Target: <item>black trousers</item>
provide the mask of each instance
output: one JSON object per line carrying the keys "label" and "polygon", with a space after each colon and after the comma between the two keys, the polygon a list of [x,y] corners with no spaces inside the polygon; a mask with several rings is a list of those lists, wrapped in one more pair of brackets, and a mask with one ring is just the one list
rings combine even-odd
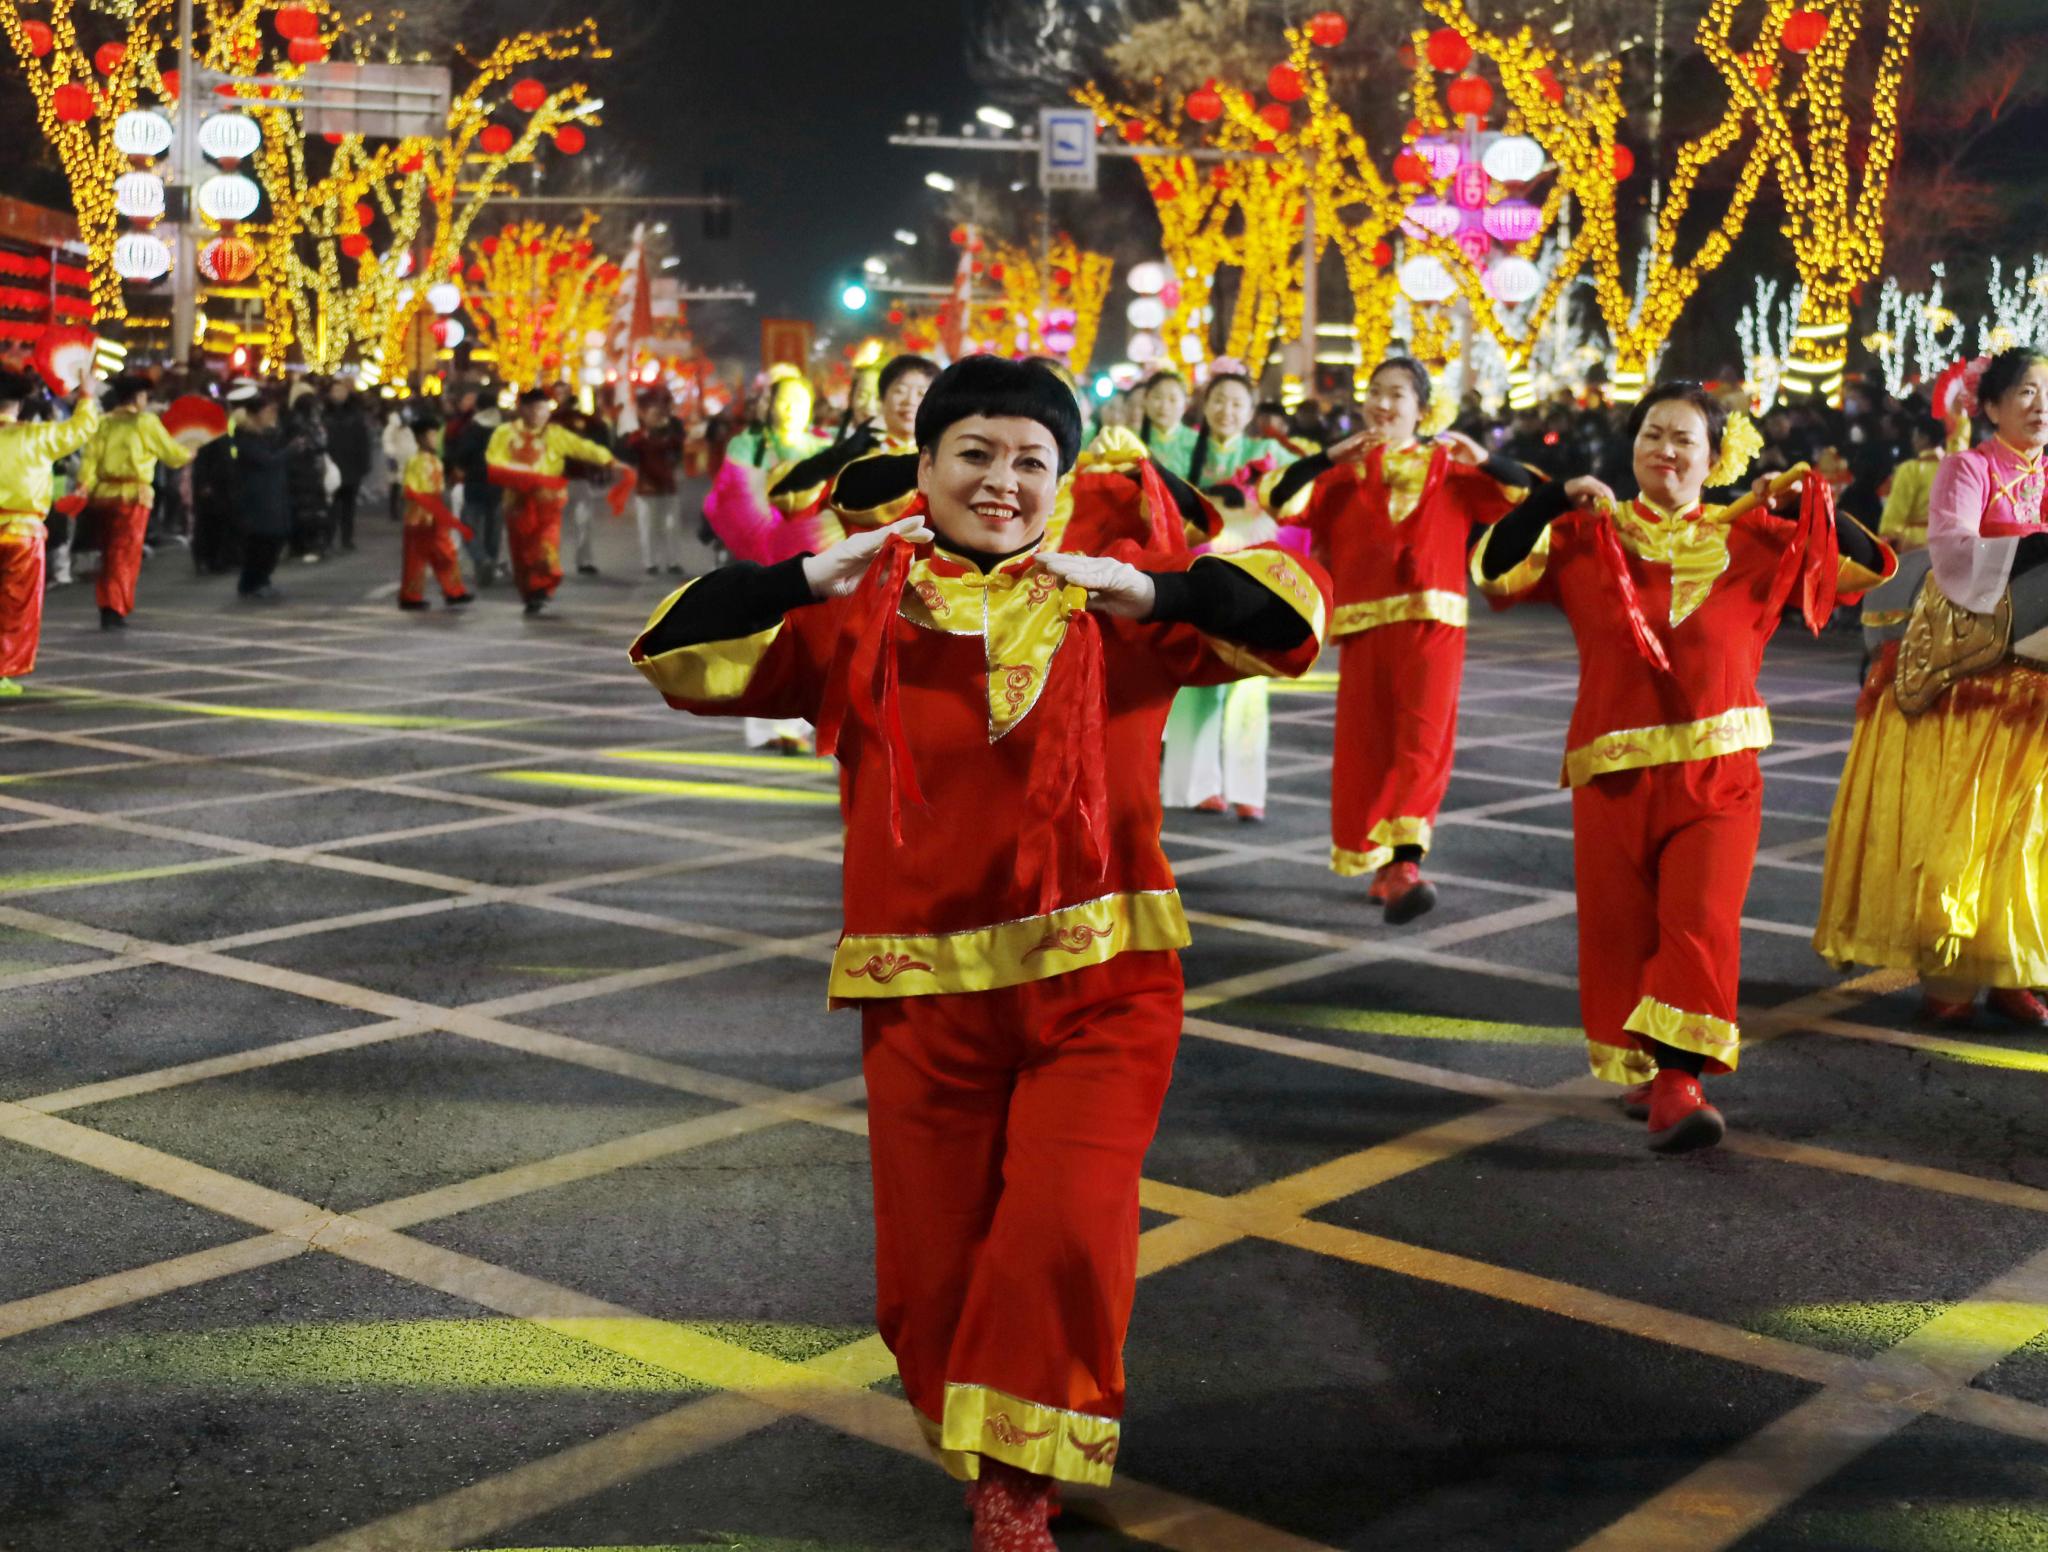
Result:
{"label": "black trousers", "polygon": [[245,537],[243,543],[244,566],[237,590],[244,595],[252,594],[269,585],[277,561],[282,550],[284,541],[276,537],[250,535]]}
{"label": "black trousers", "polygon": [[331,502],[331,520],[337,544],[353,549],[356,512],[360,486],[353,483],[344,483],[336,490]]}

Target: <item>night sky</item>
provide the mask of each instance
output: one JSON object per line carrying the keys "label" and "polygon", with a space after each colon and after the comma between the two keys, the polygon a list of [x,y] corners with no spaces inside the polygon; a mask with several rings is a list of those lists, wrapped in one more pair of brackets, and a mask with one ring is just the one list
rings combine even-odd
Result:
{"label": "night sky", "polygon": [[[646,159],[648,192],[699,191],[705,166],[729,168],[739,204],[730,241],[706,242],[694,212],[672,224],[680,274],[694,283],[745,282],[760,293],[760,309],[751,312],[730,304],[693,308],[693,328],[713,351],[750,349],[758,316],[826,317],[839,286],[871,252],[904,262],[907,278],[945,279],[952,252],[933,250],[943,197],[922,185],[934,155],[885,143],[909,111],[937,112],[950,130],[971,116],[978,99],[965,74],[961,0],[889,0],[868,6],[812,0],[770,0],[764,5],[703,4],[696,0],[663,0],[659,66],[621,60],[617,81],[599,76],[608,107],[606,135]],[[892,241],[898,225],[925,232],[927,242],[913,256]]]}

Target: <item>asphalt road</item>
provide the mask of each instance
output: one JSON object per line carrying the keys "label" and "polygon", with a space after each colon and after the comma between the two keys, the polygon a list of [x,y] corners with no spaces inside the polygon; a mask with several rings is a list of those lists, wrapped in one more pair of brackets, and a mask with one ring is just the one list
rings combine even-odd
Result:
{"label": "asphalt road", "polygon": [[[824,1010],[823,965],[837,918],[838,817],[830,771],[815,761],[745,758],[736,729],[668,713],[624,662],[626,640],[669,584],[639,574],[623,524],[604,527],[598,578],[570,578],[555,617],[529,622],[501,585],[466,615],[395,609],[397,530],[373,516],[358,556],[285,572],[286,603],[251,607],[169,550],[150,560],[132,630],[102,635],[85,584],[55,591],[31,695],[0,706],[0,1545],[6,1552],[722,1548],[759,1552],[909,1552],[965,1546],[959,1496],[923,1457],[870,1323],[868,1196],[854,1016]],[[1658,1160],[1587,1077],[1576,1029],[1568,803],[1554,785],[1574,666],[1561,623],[1536,613],[1474,620],[1459,762],[1433,865],[1443,907],[1397,931],[1324,867],[1331,696],[1327,678],[1277,697],[1270,822],[1173,815],[1166,829],[1195,927],[1188,1031],[1148,1177],[1123,1476],[1108,1495],[1074,1495],[1061,1546],[1223,1552],[1711,1552],[2048,1548],[2048,1041],[1990,1028],[1929,1039],[1898,977],[1837,975],[1810,950],[1822,837],[1854,705],[1854,645],[1781,637],[1766,672],[1779,730],[1745,946],[1748,1059],[1713,1089],[1734,1129],[1726,1149]]]}

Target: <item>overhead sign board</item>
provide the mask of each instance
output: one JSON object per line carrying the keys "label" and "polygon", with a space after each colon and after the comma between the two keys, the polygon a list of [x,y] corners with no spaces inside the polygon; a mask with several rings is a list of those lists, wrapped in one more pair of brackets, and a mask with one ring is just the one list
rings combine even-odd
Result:
{"label": "overhead sign board", "polygon": [[1076,190],[1093,192],[1097,187],[1097,119],[1089,110],[1047,107],[1040,110],[1040,187],[1045,190]]}

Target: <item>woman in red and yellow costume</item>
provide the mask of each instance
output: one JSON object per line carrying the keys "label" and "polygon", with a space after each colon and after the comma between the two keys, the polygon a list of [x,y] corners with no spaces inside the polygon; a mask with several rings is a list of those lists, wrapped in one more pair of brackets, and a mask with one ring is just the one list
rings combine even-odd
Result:
{"label": "woman in red and yellow costume", "polygon": [[23,693],[15,678],[35,669],[43,608],[46,524],[54,493],[53,463],[84,447],[98,423],[97,382],[88,375],[79,389],[71,417],[61,422],[22,423],[18,416],[35,388],[31,379],[0,372],[0,697]]}
{"label": "woman in red and yellow costume", "polygon": [[1330,634],[1341,642],[1332,783],[1332,869],[1342,876],[1374,875],[1371,895],[1390,924],[1409,922],[1435,906],[1437,889],[1420,873],[1451,776],[1467,619],[1464,574],[1471,529],[1505,514],[1533,479],[1520,465],[1489,455],[1463,435],[1417,436],[1433,395],[1428,371],[1409,357],[1383,361],[1368,380],[1364,429],[1323,453],[1294,463],[1266,481],[1266,505],[1278,520],[1305,525],[1335,581],[1337,606]]}
{"label": "woman in red and yellow costume", "polygon": [[[1048,1552],[1056,1482],[1107,1483],[1116,1461],[1125,1388],[1121,1349],[1135,1290],[1139,1168],[1158,1121],[1181,1025],[1184,918],[1160,842],[1159,749],[1170,702],[1182,685],[1306,671],[1317,655],[1328,598],[1313,565],[1271,548],[1141,569],[1118,557],[1047,553],[1042,542],[1060,479],[1079,452],[1081,418],[1066,384],[1041,364],[972,356],[938,376],[917,417],[919,500],[901,521],[769,568],[736,566],[689,584],[659,607],[631,657],[672,706],[704,714],[811,717],[843,766],[845,925],[829,981],[834,1004],[860,1008],[877,1226],[878,1320],[919,1420],[944,1466],[971,1485],[975,1552]],[[1164,497],[1142,465],[1129,499],[1154,506]]]}
{"label": "woman in red and yellow costume", "polygon": [[1975,448],[1943,458],[1931,484],[1926,527],[1931,567],[1901,638],[1883,645],[1868,677],[1830,826],[1816,948],[1828,960],[1912,970],[1922,980],[1922,1017],[1941,1026],[1972,1023],[1980,989],[1990,1012],[2019,1027],[2048,1027],[2048,1008],[2036,990],[2048,985],[2048,583],[2048,529],[2043,508],[2048,489],[2048,354],[2022,349],[2002,353],[1984,372],[1976,391],[1993,433]]}
{"label": "woman in red and yellow costume", "polygon": [[96,513],[101,523],[102,562],[95,589],[102,629],[122,629],[133,610],[146,532],[155,497],[154,478],[159,462],[177,470],[192,462],[197,451],[171,437],[160,419],[147,408],[152,384],[138,374],[118,377],[110,387],[108,411],[83,452],[78,482],[88,510]]}
{"label": "woman in red and yellow costume", "polygon": [[[1638,498],[1625,503],[1596,478],[1542,486],[1490,530],[1472,556],[1471,575],[1498,608],[1529,599],[1558,605],[1574,630],[1581,666],[1563,773],[1572,791],[1581,1009],[1594,1075],[1630,1087],[1624,1104],[1648,1119],[1650,1148],[1673,1154],[1719,1143],[1726,1125],[1701,1088],[1701,1074],[1731,1072],[1738,1063],[1741,918],[1761,826],[1762,778],[1757,755],[1773,738],[1756,682],[1764,649],[1791,603],[1817,633],[1842,592],[1859,592],[1889,576],[1897,562],[1879,540],[1833,508],[1831,487],[1802,467],[1724,508],[1701,505],[1710,470],[1736,478],[1755,449],[1752,429],[1739,450],[1722,405],[1696,383],[1669,382],[1646,394],[1630,420]],[[1796,516],[1771,509],[1799,490]]]}
{"label": "woman in red and yellow costume", "polygon": [[[569,459],[609,467],[614,461],[610,450],[549,422],[555,403],[546,389],[534,388],[519,395],[516,418],[493,433],[485,454],[490,481],[509,491],[506,523],[514,580],[529,616],[543,614],[561,580],[559,544],[567,493],[566,467]],[[616,513],[633,486],[630,477],[611,492]]]}
{"label": "woman in red and yellow costume", "polygon": [[[852,531],[884,525],[900,517],[911,499],[911,492],[872,503],[858,495],[841,508],[840,483],[861,492],[867,471],[858,467],[865,459],[915,459],[915,422],[924,395],[941,368],[926,357],[903,353],[886,362],[876,379],[879,426],[863,420],[842,441],[784,468],[769,487],[768,500],[792,521],[781,525],[782,545],[770,541],[768,553],[744,557],[765,562],[785,558],[803,547],[820,548]],[[808,528],[805,519],[822,519]]]}
{"label": "woman in red and yellow costume", "polygon": [[398,603],[401,611],[427,610],[426,583],[430,573],[437,583],[447,607],[458,608],[471,604],[475,597],[463,584],[457,539],[471,540],[475,536],[446,503],[446,470],[442,460],[443,421],[430,409],[415,416],[411,425],[418,449],[400,473],[403,496],[402,565]]}

